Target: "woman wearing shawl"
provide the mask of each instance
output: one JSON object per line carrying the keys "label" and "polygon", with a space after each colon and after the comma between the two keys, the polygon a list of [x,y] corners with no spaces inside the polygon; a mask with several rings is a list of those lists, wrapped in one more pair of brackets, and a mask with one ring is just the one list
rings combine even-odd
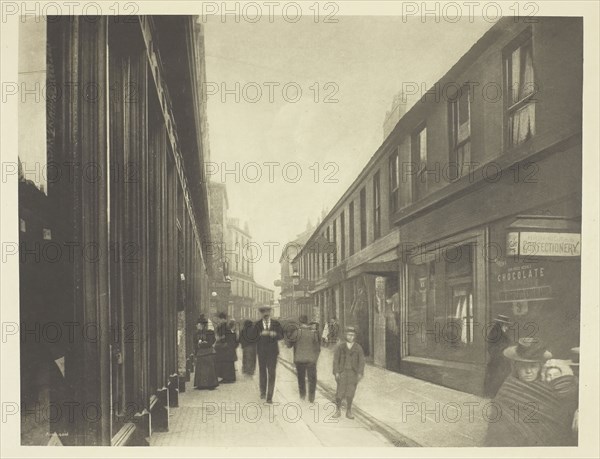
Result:
{"label": "woman wearing shawl", "polygon": [[545,346],[535,338],[521,338],[518,344],[505,349],[504,356],[511,361],[513,371],[502,385],[492,403],[494,409],[490,411],[485,446],[568,446],[573,444],[572,423],[577,401],[578,381],[566,362],[559,360],[551,360],[552,354],[546,350]]}

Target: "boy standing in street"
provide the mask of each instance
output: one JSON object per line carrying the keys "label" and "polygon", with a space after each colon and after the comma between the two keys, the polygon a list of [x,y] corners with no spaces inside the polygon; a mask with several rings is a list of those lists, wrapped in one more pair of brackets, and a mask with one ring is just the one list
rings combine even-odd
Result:
{"label": "boy standing in street", "polygon": [[364,373],[365,361],[364,352],[360,344],[355,343],[356,331],[354,327],[346,327],[345,332],[345,340],[339,344],[335,351],[333,362],[333,372],[337,381],[336,400],[336,411],[333,417],[338,419],[341,415],[341,404],[343,399],[346,398],[347,408],[346,417],[349,419],[354,419],[352,412],[352,403],[358,383],[362,378]]}

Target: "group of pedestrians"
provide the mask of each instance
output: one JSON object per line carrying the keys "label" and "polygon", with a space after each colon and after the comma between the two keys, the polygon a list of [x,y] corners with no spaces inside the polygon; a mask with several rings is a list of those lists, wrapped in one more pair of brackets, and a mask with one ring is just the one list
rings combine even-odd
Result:
{"label": "group of pedestrians", "polygon": [[221,313],[218,317],[218,321],[216,327],[202,314],[197,322],[197,328],[195,336],[195,361],[194,388],[213,390],[221,383],[232,383],[236,381],[235,366],[237,359],[237,349],[239,342],[236,330],[236,321],[228,320],[225,314]]}
{"label": "group of pedestrians", "polygon": [[[260,398],[271,404],[273,400],[279,351],[279,341],[284,340],[287,346],[293,349],[300,398],[314,404],[317,382],[317,365],[321,350],[322,336],[318,322],[309,323],[307,315],[300,316],[297,326],[285,333],[280,322],[271,317],[271,306],[260,307],[262,318],[256,322],[246,320],[238,334],[236,322],[228,319],[224,313],[219,314],[216,327],[202,314],[198,321],[196,335],[194,386],[198,389],[214,390],[220,383],[232,383],[236,381],[235,369],[238,345],[242,347],[242,373],[249,376],[254,375],[258,360]],[[332,369],[337,384],[336,395],[336,411],[333,417],[338,419],[341,415],[342,403],[346,402],[346,417],[353,420],[352,405],[357,386],[364,374],[365,362],[364,352],[360,344],[355,342],[356,331],[355,327],[345,327],[345,339],[335,348]],[[328,329],[334,330],[335,336],[330,336],[326,343],[331,344],[337,341],[337,323],[335,319]]]}
{"label": "group of pedestrians", "polygon": [[263,319],[255,323],[249,320],[244,321],[242,329],[238,333],[236,321],[227,319],[227,314],[219,313],[216,327],[202,314],[198,320],[195,338],[195,359],[194,388],[213,390],[221,383],[234,383],[236,379],[235,363],[238,359],[237,354],[237,349],[241,344],[242,350],[242,373],[251,377],[255,373],[257,359],[259,368],[260,392],[261,399],[266,399],[267,403],[272,403],[275,384],[276,367],[279,350],[278,342],[283,338],[283,330],[281,324],[277,321],[270,318],[271,307],[267,306],[260,308]]}
{"label": "group of pedestrians", "polygon": [[[345,327],[345,340],[336,347],[333,358],[332,371],[337,382],[336,395],[336,411],[332,418],[339,418],[341,414],[342,402],[346,401],[346,417],[353,420],[352,405],[357,386],[364,374],[365,362],[364,352],[360,344],[355,342],[356,332],[355,327]],[[304,315],[299,318],[299,326],[291,332],[287,338],[289,348],[293,348],[300,398],[305,399],[307,394],[306,387],[306,379],[308,379],[308,402],[314,402],[317,382],[317,364],[321,349],[321,339],[318,324],[314,323],[308,324],[308,316]],[[327,344],[332,344],[334,340],[327,340]]]}

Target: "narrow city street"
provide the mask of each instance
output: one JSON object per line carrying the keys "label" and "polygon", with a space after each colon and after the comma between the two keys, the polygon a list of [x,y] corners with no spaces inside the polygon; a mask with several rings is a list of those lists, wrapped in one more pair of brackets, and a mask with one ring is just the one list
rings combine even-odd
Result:
{"label": "narrow city street", "polygon": [[[10,126],[3,130],[2,283],[12,296],[3,299],[2,336],[2,368],[15,390],[2,392],[4,443],[20,454],[31,446],[117,447],[190,446],[191,457],[205,456],[209,447],[227,448],[221,458],[235,448],[258,447],[260,457],[269,458],[270,448],[287,448],[283,456],[298,456],[297,448],[329,448],[310,456],[332,458],[386,454],[405,457],[431,447],[453,456],[452,448],[522,447],[584,447],[590,439],[590,368],[594,368],[595,302],[584,294],[594,273],[586,225],[599,219],[583,205],[596,202],[583,187],[584,172],[592,185],[597,175],[587,170],[598,149],[586,144],[584,107],[598,107],[584,84],[589,36],[598,26],[570,3],[566,17],[531,2],[535,15],[514,3],[492,17],[466,10],[448,13],[441,2],[377,2],[328,2],[268,2],[268,11],[255,2],[200,2],[201,6],[126,2],[134,11],[97,5],[80,13],[29,8],[42,2],[7,2],[2,56],[11,51],[2,83]],[[316,400],[300,399],[297,375],[306,372],[316,386]],[[258,359],[277,380],[261,399]],[[3,198],[5,185],[15,199]]]}
{"label": "narrow city street", "polygon": [[179,395],[179,407],[170,409],[169,432],[155,432],[150,438],[150,446],[191,446],[216,447],[220,446],[319,447],[324,446],[343,447],[394,447],[384,437],[361,422],[358,416],[353,421],[345,418],[333,419],[334,405],[318,389],[314,405],[299,399],[295,374],[282,364],[278,365],[276,386],[273,405],[269,405],[259,398],[258,379],[258,368],[253,378],[242,375],[240,369],[241,361],[237,360],[236,367],[237,382],[230,384],[221,384],[216,390],[193,390],[192,381],[186,383],[186,391]]}

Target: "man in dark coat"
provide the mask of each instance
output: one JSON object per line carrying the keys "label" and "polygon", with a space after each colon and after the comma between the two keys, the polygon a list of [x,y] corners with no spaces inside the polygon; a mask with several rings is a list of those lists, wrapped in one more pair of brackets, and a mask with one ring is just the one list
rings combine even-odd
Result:
{"label": "man in dark coat", "polygon": [[358,383],[362,378],[364,373],[365,361],[364,352],[360,344],[355,343],[356,331],[354,327],[347,327],[345,331],[345,341],[342,341],[336,348],[333,361],[333,372],[337,382],[336,399],[336,411],[333,417],[338,419],[341,415],[341,407],[342,399],[346,398],[347,406],[346,417],[350,419],[354,419],[352,412],[352,403]]}
{"label": "man in dark coat", "polygon": [[484,384],[484,390],[486,397],[493,398],[497,393],[500,387],[511,372],[511,365],[509,360],[505,358],[503,353],[505,349],[511,345],[511,341],[508,334],[509,328],[512,324],[509,318],[504,315],[498,315],[494,320],[493,326],[486,337],[488,354],[488,359]]}
{"label": "man in dark coat", "polygon": [[266,399],[267,403],[272,403],[275,384],[276,372],[276,367],[279,350],[278,342],[283,338],[283,330],[281,325],[278,321],[271,319],[271,306],[264,306],[259,309],[263,317],[262,320],[257,321],[255,325],[256,332],[258,336],[257,345],[257,351],[259,367],[259,382],[261,399]]}

